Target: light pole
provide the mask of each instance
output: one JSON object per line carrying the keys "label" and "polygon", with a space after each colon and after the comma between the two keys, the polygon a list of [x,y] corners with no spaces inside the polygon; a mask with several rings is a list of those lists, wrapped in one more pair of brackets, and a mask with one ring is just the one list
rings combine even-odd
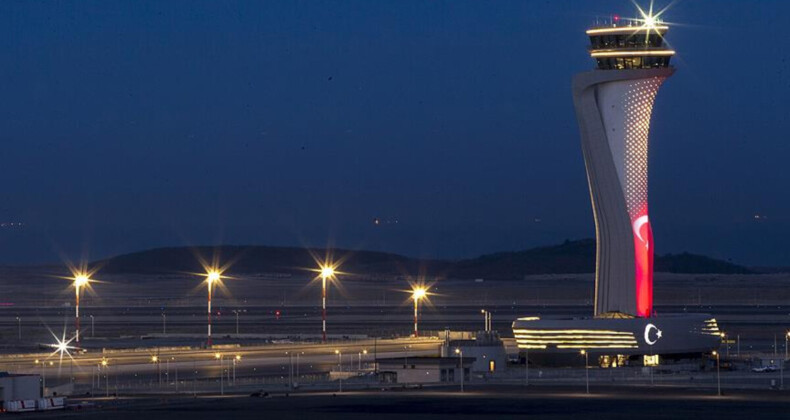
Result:
{"label": "light pole", "polygon": [[215,270],[209,270],[206,279],[208,291],[207,310],[207,345],[210,346],[212,345],[212,334],[211,330],[212,322],[212,311],[211,307],[212,303],[212,296],[214,285],[217,282],[221,280],[221,275],[219,271]]}
{"label": "light pole", "polygon": [[720,355],[717,351],[713,351],[712,354],[716,357],[717,377],[717,395],[721,397],[721,391],[720,370]]}
{"label": "light pole", "polygon": [[786,332],[785,337],[785,355],[781,363],[780,364],[780,388],[784,390],[784,366],[788,358],[788,339],[790,339],[790,332]]}
{"label": "light pole", "polygon": [[236,364],[240,362],[241,358],[241,355],[238,354],[234,357],[233,362],[233,386],[237,385],[236,384]]}
{"label": "light pole", "polygon": [[461,378],[461,391],[463,394],[464,390],[465,371],[464,367],[463,362],[463,353],[461,349],[456,347],[455,352],[455,353],[459,355],[460,362]]}
{"label": "light pole", "polygon": [[108,373],[108,369],[109,367],[107,358],[103,358],[101,362],[101,367],[104,374],[105,380],[105,397],[109,397]]}
{"label": "light pole", "polygon": [[525,346],[525,386],[529,386],[529,365],[528,352],[529,348]]}
{"label": "light pole", "polygon": [[367,350],[365,349],[361,350],[363,351],[358,352],[358,371],[361,371],[361,359],[363,354],[367,355]]}
{"label": "light pole", "polygon": [[584,349],[583,348],[580,352],[585,358],[585,368],[586,388],[586,393],[589,394],[589,373],[588,352]]}
{"label": "light pole", "polygon": [[412,297],[414,304],[414,338],[419,336],[418,326],[419,312],[418,313],[419,307],[419,301],[424,298],[425,298],[427,293],[427,289],[423,287],[417,287],[412,290]]}
{"label": "light pole", "polygon": [[299,379],[299,374],[300,358],[300,354],[302,354],[305,352],[297,352],[296,357],[296,376],[297,382]]}
{"label": "light pole", "polygon": [[45,389],[46,387],[45,366],[43,365],[47,362],[43,361],[38,360],[40,359],[35,359],[34,362],[35,365],[41,364],[42,390],[42,397],[46,397]]}
{"label": "light pole", "polygon": [[94,327],[95,325],[94,320],[95,322],[94,315],[91,314],[90,316],[91,322],[91,337],[94,337],[95,335],[95,331]]}
{"label": "light pole", "polygon": [[233,312],[235,315],[235,330],[237,337],[239,334],[239,314],[242,312],[246,312],[246,310],[242,310],[238,309],[237,310],[233,310]]}
{"label": "light pole", "polygon": [[20,342],[22,338],[21,323],[21,319],[18,315],[16,318],[16,319],[18,323],[18,339]]}
{"label": "light pole", "polygon": [[343,381],[342,372],[342,353],[341,351],[336,349],[334,353],[338,355],[339,383],[339,392],[342,393],[342,379]]}
{"label": "light pole", "polygon": [[51,367],[55,363],[51,361],[47,362],[46,360],[41,360],[40,362],[37,358],[34,362],[36,364],[40,364],[41,366],[42,388],[42,396],[45,397],[46,395],[46,365],[48,362]]}
{"label": "light pole", "polygon": [[158,355],[153,355],[151,358],[151,362],[156,365],[157,369],[157,376],[160,389],[162,384],[161,373],[161,369]]}
{"label": "light pole", "polygon": [[327,297],[327,280],[333,279],[335,275],[335,271],[333,265],[323,265],[320,270],[320,274],[322,281],[322,339],[323,343],[326,343],[326,321],[327,311],[326,307]]}
{"label": "light pole", "polygon": [[723,342],[725,346],[726,358],[729,359],[729,345],[728,341],[726,337],[727,336],[725,332],[721,332],[720,335]]}
{"label": "light pole", "polygon": [[285,354],[288,355],[289,359],[289,385],[288,385],[290,390],[293,390],[293,377],[294,373],[293,358],[293,354],[290,352],[286,351]]}
{"label": "light pole", "polygon": [[215,359],[219,360],[220,372],[219,370],[220,378],[220,387],[221,395],[224,395],[224,382],[223,375],[224,377],[223,368],[223,361],[222,363],[223,355],[220,353],[215,353]]}
{"label": "light pole", "polygon": [[778,335],[774,334],[774,358],[775,360],[778,356],[777,355],[777,336]]}
{"label": "light pole", "polygon": [[75,327],[76,331],[75,336],[75,342],[79,344],[80,320],[80,316],[79,312],[80,300],[81,289],[89,284],[90,280],[88,273],[78,273],[73,277],[73,282],[75,289]]}
{"label": "light pole", "polygon": [[170,360],[174,360],[174,369],[175,369],[174,373],[175,373],[174,378],[175,390],[178,394],[179,386],[178,369],[178,365],[175,361],[175,357],[171,355]]}
{"label": "light pole", "polygon": [[166,315],[164,312],[161,314],[162,318],[162,334],[165,335],[166,335]]}
{"label": "light pole", "polygon": [[492,330],[492,313],[486,309],[482,309],[481,312],[484,316],[484,331],[487,332],[491,332]]}

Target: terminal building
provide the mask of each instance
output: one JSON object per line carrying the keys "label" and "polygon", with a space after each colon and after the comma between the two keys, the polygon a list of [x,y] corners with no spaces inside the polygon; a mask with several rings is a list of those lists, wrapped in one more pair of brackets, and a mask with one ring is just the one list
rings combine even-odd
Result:
{"label": "terminal building", "polygon": [[595,69],[575,75],[572,85],[573,100],[580,130],[582,151],[586,168],[596,232],[595,296],[593,317],[582,319],[541,319],[537,317],[522,317],[513,322],[514,334],[520,350],[527,354],[530,362],[559,360],[585,352],[603,366],[616,366],[635,361],[646,364],[658,364],[661,357],[684,357],[711,352],[720,345],[720,333],[715,318],[706,314],[678,314],[657,316],[653,309],[653,238],[648,209],[648,140],[653,105],[660,87],[676,71],[670,64],[675,51],[668,47],[664,38],[669,28],[651,15],[628,22],[614,20],[608,25],[595,27],[585,31],[590,41],[589,54],[595,61]]}

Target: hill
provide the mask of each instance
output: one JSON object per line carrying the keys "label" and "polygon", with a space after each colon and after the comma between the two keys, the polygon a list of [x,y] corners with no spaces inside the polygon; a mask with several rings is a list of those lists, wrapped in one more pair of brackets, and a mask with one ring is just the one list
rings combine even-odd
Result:
{"label": "hill", "polygon": [[[160,248],[122,255],[96,262],[104,273],[131,273],[152,274],[175,273],[204,273],[200,260],[211,262],[214,255],[221,264],[228,264],[234,273],[264,273],[307,274],[323,259],[325,250],[290,247],[246,246],[219,246],[217,247],[182,247]],[[393,275],[417,272],[420,266],[427,267],[435,271],[447,265],[447,262],[415,259],[390,253],[336,249],[333,253],[335,260],[342,262],[341,270],[360,275]]]}
{"label": "hill", "polygon": [[[554,274],[574,274],[594,272],[595,262],[595,239],[585,239],[576,241],[566,241],[561,245],[534,248],[527,251],[495,253],[457,262],[448,273],[449,277],[470,278],[486,278],[509,279],[521,278],[525,275]],[[744,274],[751,273],[750,269],[727,262],[689,253],[657,255],[654,260],[654,271],[659,272],[696,274],[702,273],[713,274]]]}
{"label": "hill", "polygon": [[[595,265],[595,241],[591,239],[567,241],[559,245],[534,248],[526,251],[496,253],[459,261],[422,260],[391,253],[337,249],[333,251],[335,258],[342,260],[342,271],[366,276],[411,275],[422,272],[426,275],[454,278],[520,279],[527,275],[593,273]],[[121,255],[97,262],[105,273],[202,273],[203,269],[198,260],[198,255],[209,260],[216,254],[220,261],[231,264],[233,273],[268,273],[305,274],[317,265],[315,256],[320,260],[324,254],[324,250],[289,247],[249,246],[221,246],[217,247],[183,247],[161,248]],[[655,256],[655,268],[656,272],[724,274],[743,274],[752,273],[749,269],[728,262],[694,254],[683,253]]]}

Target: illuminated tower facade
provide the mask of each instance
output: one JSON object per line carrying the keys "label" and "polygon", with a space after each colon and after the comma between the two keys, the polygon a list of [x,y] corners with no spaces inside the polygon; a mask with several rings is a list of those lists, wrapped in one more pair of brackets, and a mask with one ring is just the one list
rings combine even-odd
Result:
{"label": "illuminated tower facade", "polygon": [[633,316],[650,317],[653,313],[653,240],[648,208],[648,140],[652,107],[660,86],[675,71],[669,64],[674,52],[665,45],[664,36],[669,28],[651,19],[646,21],[621,24],[616,20],[610,25],[590,29],[586,32],[591,42],[590,55],[597,62],[594,70],[576,75],[573,80],[573,99],[581,134],[581,141],[590,191],[595,222],[597,246],[595,296],[595,316],[600,317]]}

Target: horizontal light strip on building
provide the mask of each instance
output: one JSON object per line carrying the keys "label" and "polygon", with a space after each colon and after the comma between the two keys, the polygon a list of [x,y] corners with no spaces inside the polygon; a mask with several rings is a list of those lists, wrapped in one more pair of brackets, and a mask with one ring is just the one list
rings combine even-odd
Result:
{"label": "horizontal light strip on building", "polygon": [[634,341],[629,341],[625,342],[619,341],[565,341],[558,343],[548,343],[539,341],[534,343],[532,342],[520,343],[518,344],[533,345],[544,345],[548,346],[551,345],[560,348],[560,346],[590,346],[594,347],[599,346],[635,346],[638,344]]}
{"label": "horizontal light strip on building", "polygon": [[544,329],[546,330],[523,329],[514,329],[514,334],[602,334],[625,335],[633,336],[633,332],[628,332],[605,330],[587,330],[583,329],[563,330],[552,330]]}
{"label": "horizontal light strip on building", "polygon": [[632,339],[635,337],[632,335],[627,336],[625,335],[603,335],[605,334],[595,335],[592,334],[588,335],[544,335],[522,334],[515,334],[515,338],[532,339],[573,339],[571,338],[580,339],[595,339],[599,338],[606,339]]}
{"label": "horizontal light strip on building", "polygon": [[592,349],[609,348],[613,349],[630,348],[638,348],[638,346],[628,346],[616,345],[594,346],[572,345],[558,345],[557,348],[560,349]]}
{"label": "horizontal light strip on building", "polygon": [[622,27],[600,28],[590,29],[585,32],[589,35],[594,35],[618,33],[628,33],[630,32],[635,34],[639,32],[654,31],[662,32],[661,31],[666,32],[669,28],[666,26],[660,25],[662,26],[655,26],[651,27],[643,26],[636,27],[630,26]]}
{"label": "horizontal light strip on building", "polygon": [[636,57],[649,56],[671,56],[675,55],[675,50],[624,50],[620,51],[616,50],[607,50],[605,51],[592,51],[590,56],[594,58],[605,57],[631,57],[638,56]]}
{"label": "horizontal light strip on building", "polygon": [[633,337],[580,337],[558,338],[551,338],[529,337],[518,337],[518,336],[514,338],[518,341],[562,342],[590,341],[603,341],[634,342],[637,340]]}

